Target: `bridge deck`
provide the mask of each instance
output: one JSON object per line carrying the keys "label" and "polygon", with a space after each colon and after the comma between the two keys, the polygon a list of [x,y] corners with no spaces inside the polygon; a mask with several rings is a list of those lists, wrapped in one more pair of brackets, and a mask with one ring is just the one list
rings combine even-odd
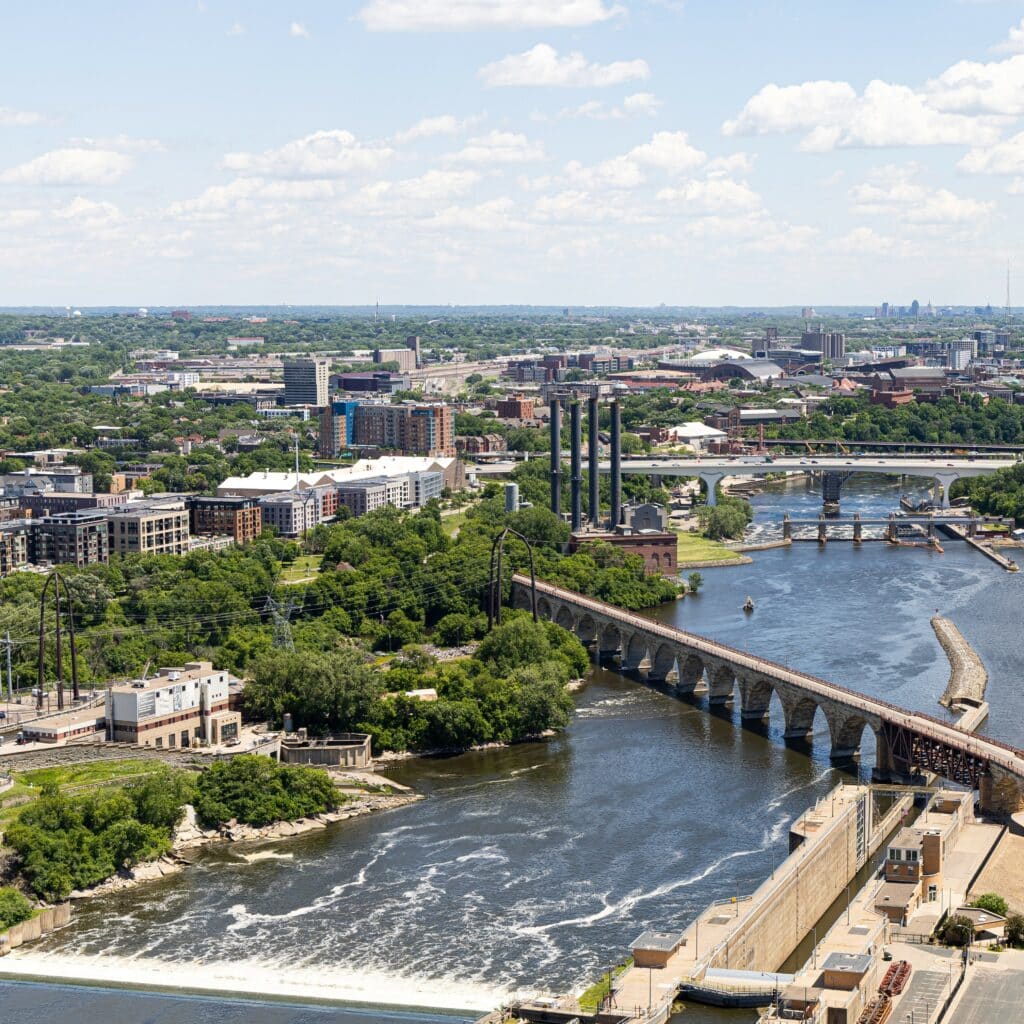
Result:
{"label": "bridge deck", "polygon": [[[712,657],[723,658],[754,673],[790,683],[811,693],[948,746],[970,756],[1000,767],[1018,778],[1024,778],[1024,751],[990,738],[972,736],[950,724],[920,712],[912,712],[900,707],[773,661],[755,656],[722,643],[663,624],[593,598],[538,580],[537,591],[580,609],[585,609],[670,642],[680,643]],[[516,574],[513,578],[518,585],[529,588],[530,578]]]}

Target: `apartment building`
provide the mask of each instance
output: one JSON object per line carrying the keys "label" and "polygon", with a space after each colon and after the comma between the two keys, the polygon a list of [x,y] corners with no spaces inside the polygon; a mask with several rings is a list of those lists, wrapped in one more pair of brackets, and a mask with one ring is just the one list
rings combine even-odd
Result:
{"label": "apartment building", "polygon": [[412,501],[410,490],[410,476],[403,475],[365,480],[340,485],[337,490],[339,502],[349,508],[354,516],[360,516],[390,504],[399,508],[408,507]]}
{"label": "apartment building", "polygon": [[404,403],[400,405],[372,404],[359,404],[355,410],[354,442],[358,445],[372,446],[384,450],[399,451],[408,454],[421,454],[434,457],[455,455],[454,432],[454,412],[448,405]]}
{"label": "apartment building", "polygon": [[0,525],[0,575],[5,575],[29,563],[29,552],[31,527],[23,521],[14,521]]}
{"label": "apartment building", "polygon": [[322,495],[316,487],[300,491],[283,491],[262,496],[258,499],[261,509],[263,526],[274,529],[280,536],[292,538],[300,537],[320,523],[323,517],[322,506]]}
{"label": "apartment building", "polygon": [[219,744],[237,738],[241,724],[241,713],[229,709],[229,688],[232,678],[226,671],[214,669],[211,662],[197,661],[175,668],[160,668],[156,677],[109,687],[106,700],[107,740],[161,748],[186,748],[201,744]]}
{"label": "apartment building", "polygon": [[32,562],[39,565],[47,563],[82,566],[108,562],[110,545],[107,510],[102,509],[84,509],[46,517],[32,521],[29,543],[29,555]]}
{"label": "apartment building", "polygon": [[250,496],[197,496],[189,498],[190,530],[193,535],[214,536],[230,536],[237,544],[244,544],[258,537],[262,531],[262,512],[258,499]]}
{"label": "apartment building", "polygon": [[136,503],[108,510],[110,554],[122,556],[135,553],[150,554],[186,554],[189,549],[189,511],[185,499],[167,499]]}

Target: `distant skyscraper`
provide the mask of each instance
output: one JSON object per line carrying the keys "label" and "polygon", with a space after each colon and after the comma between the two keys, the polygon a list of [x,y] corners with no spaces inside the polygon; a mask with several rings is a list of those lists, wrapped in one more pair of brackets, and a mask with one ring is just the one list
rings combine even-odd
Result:
{"label": "distant skyscraper", "polygon": [[289,405],[311,405],[321,407],[327,406],[329,389],[329,360],[325,357],[312,357],[310,358],[285,358],[284,363],[285,402]]}
{"label": "distant skyscraper", "polygon": [[915,318],[919,316],[920,310],[920,305],[919,301],[915,299],[911,304],[910,310],[911,314]]}
{"label": "distant skyscraper", "polygon": [[839,332],[825,332],[820,324],[818,330],[803,332],[801,339],[801,348],[821,352],[823,359],[835,360],[845,355],[845,335]]}

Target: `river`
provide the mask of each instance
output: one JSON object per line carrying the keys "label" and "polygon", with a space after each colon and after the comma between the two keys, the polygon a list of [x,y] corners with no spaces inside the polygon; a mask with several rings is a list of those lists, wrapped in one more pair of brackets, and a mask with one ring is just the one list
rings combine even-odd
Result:
{"label": "river", "polygon": [[[683,926],[708,901],[751,892],[786,852],[787,825],[842,776],[828,762],[828,741],[813,743],[809,756],[783,746],[778,714],[764,736],[605,670],[594,670],[566,734],[548,742],[399,765],[391,773],[427,796],[423,802],[273,846],[270,858],[247,862],[236,849],[208,850],[184,873],[76,909],[73,925],[33,948],[55,974],[75,962],[102,980],[105,965],[164,965],[168,975],[226,963],[255,983],[269,970],[328,979],[359,1001],[462,1008],[489,1006],[516,990],[560,990],[593,977],[623,956],[630,941],[646,928]],[[802,545],[756,553],[752,565],[705,571],[702,593],[651,613],[658,617],[894,702],[936,714],[949,667],[928,622],[937,609],[955,621],[990,669],[991,735],[1024,745],[1024,695],[1019,691],[1020,657],[1007,639],[1019,633],[1019,581],[961,543],[949,542],[944,554],[877,544]],[[209,1006],[175,1000],[104,992],[94,1017],[129,1024],[150,1020],[208,1020]],[[786,512],[816,514],[819,500],[800,483],[754,497],[757,529],[766,530]],[[0,1006],[16,998],[23,1024],[49,1023],[60,989],[0,985]],[[898,491],[883,478],[848,482],[843,509],[882,513],[894,508]],[[261,1022],[328,1020],[353,1024],[368,1018],[349,1012],[260,1006],[245,1019]],[[389,1019],[377,1011],[371,1016],[411,1024],[424,1018],[400,1012]],[[217,1015],[229,1021],[239,1005],[218,1002]],[[747,593],[757,604],[753,615],[740,610]],[[705,1018],[688,1009],[688,1024]],[[814,738],[828,740],[821,721]]]}

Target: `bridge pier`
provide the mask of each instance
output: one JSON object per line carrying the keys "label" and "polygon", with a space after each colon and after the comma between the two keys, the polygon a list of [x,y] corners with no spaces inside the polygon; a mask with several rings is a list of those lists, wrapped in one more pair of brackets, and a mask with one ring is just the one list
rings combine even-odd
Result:
{"label": "bridge pier", "polygon": [[707,505],[712,507],[717,505],[717,495],[716,490],[717,486],[724,477],[725,473],[698,473],[699,479],[705,484],[707,495]]}
{"label": "bridge pier", "polygon": [[862,527],[861,518],[859,513],[854,513],[853,532],[853,542],[859,545],[862,541]]}
{"label": "bridge pier", "polygon": [[678,673],[675,687],[677,695],[684,696],[692,696],[701,686],[705,672],[704,664],[694,655],[686,655],[684,651],[680,650],[677,656],[678,664]]}
{"label": "bridge pier", "polygon": [[982,810],[991,814],[1007,816],[1024,810],[1024,786],[1021,779],[1010,774],[996,765],[991,765],[988,774],[982,775],[979,781],[979,797]]}
{"label": "bridge pier", "polygon": [[767,681],[760,679],[748,679],[740,678],[741,719],[745,723],[764,722],[768,717],[773,689]]}
{"label": "bridge pier", "polygon": [[826,544],[827,540],[827,521],[824,514],[819,515],[818,531],[817,538],[820,545]]}
{"label": "bridge pier", "polygon": [[788,541],[792,539],[792,524],[790,514],[787,512],[784,516],[782,527],[783,531],[783,539]]}
{"label": "bridge pier", "polygon": [[651,657],[650,666],[648,670],[647,677],[650,682],[665,683],[673,677],[677,677],[676,669],[677,649],[667,644],[661,644]]}
{"label": "bridge pier", "polygon": [[945,510],[950,508],[949,494],[950,486],[959,479],[959,474],[955,473],[936,473],[934,478],[935,490],[935,504],[940,506]]}
{"label": "bridge pier", "polygon": [[647,640],[638,634],[633,634],[628,640],[623,642],[621,650],[621,657],[620,666],[623,672],[639,672],[647,656]]}

